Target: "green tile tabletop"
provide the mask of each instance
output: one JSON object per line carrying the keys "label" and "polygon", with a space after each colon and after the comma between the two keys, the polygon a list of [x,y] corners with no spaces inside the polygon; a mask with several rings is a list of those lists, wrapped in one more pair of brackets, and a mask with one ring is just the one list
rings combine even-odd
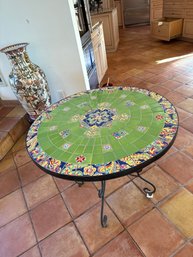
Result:
{"label": "green tile tabletop", "polygon": [[175,139],[178,127],[178,117],[175,108],[168,100],[156,93],[144,89],[140,89],[132,87],[113,87],[82,92],[61,100],[50,107],[38,117],[30,127],[27,137],[27,149],[29,154],[35,163],[46,172],[52,175],[69,179],[86,181],[93,181],[110,179],[116,177],[122,176],[143,168],[163,155],[171,146]]}

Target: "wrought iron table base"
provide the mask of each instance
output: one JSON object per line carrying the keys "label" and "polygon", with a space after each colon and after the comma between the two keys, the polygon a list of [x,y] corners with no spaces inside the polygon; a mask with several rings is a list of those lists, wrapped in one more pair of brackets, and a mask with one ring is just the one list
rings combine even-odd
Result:
{"label": "wrought iron table base", "polygon": [[101,219],[101,226],[103,227],[107,227],[107,217],[108,216],[104,215],[104,203],[105,193],[106,181],[101,181],[101,189],[98,190],[98,195],[100,199],[101,197],[101,217],[100,215]]}
{"label": "wrought iron table base", "polygon": [[82,181],[75,181],[78,185],[80,187],[85,183]]}
{"label": "wrought iron table base", "polygon": [[153,198],[153,194],[156,192],[156,188],[153,183],[152,183],[140,175],[140,172],[143,170],[136,171],[137,174],[136,175],[134,174],[130,174],[131,176],[138,177],[146,183],[149,184],[152,188],[152,190],[148,188],[147,187],[143,188],[143,192],[144,192],[147,198]]}
{"label": "wrought iron table base", "polygon": [[[104,199],[105,193],[106,181],[101,181],[101,187],[102,188],[98,189],[98,195],[100,199],[101,197],[101,217],[100,215],[101,222],[101,226],[103,227],[107,227],[107,216],[103,214],[104,210]],[[85,183],[82,181],[75,181],[78,185],[80,187]]]}
{"label": "wrought iron table base", "polygon": [[[98,195],[100,199],[101,197],[101,215],[100,213],[101,225],[103,227],[107,227],[107,215],[104,214],[104,207],[105,193],[106,181],[101,181],[101,187],[102,188],[98,189]],[[136,172],[136,176],[135,174],[130,174],[131,176],[138,177],[146,183],[150,185],[152,188],[153,189],[149,189],[148,187],[143,188],[143,192],[144,192],[147,198],[153,198],[153,195],[156,191],[156,187],[149,181],[141,176],[140,173],[142,170]],[[76,181],[76,182],[80,188],[84,183],[83,181]]]}

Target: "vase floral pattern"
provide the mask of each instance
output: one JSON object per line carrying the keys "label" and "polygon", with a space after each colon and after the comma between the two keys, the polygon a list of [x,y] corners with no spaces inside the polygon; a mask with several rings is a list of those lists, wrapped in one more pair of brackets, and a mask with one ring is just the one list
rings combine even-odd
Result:
{"label": "vase floral pattern", "polygon": [[32,120],[39,116],[42,111],[49,107],[51,103],[51,99],[45,74],[40,68],[40,67],[36,65],[31,62],[28,55],[26,51],[26,47],[29,43],[21,43],[6,47],[0,50],[1,52],[6,54],[12,65],[12,70],[9,77],[10,84],[14,93]]}

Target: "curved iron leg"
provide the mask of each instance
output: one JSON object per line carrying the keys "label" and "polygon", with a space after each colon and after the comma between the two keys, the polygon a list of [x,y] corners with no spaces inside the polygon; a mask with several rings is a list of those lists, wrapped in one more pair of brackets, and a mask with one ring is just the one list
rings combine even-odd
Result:
{"label": "curved iron leg", "polygon": [[138,171],[137,176],[148,184],[152,186],[150,187],[154,188],[152,190],[148,188],[144,187],[146,188],[143,188],[144,193],[145,193],[147,198],[153,198],[153,193],[155,193],[156,189],[156,187],[150,182],[144,178],[139,174],[139,173]]}
{"label": "curved iron leg", "polygon": [[101,197],[101,223],[102,227],[107,227],[107,216],[103,214],[104,210],[104,199],[105,191],[106,181],[101,181],[101,189],[98,190],[98,195],[100,199]]}
{"label": "curved iron leg", "polygon": [[82,181],[75,181],[78,185],[80,187],[85,183]]}

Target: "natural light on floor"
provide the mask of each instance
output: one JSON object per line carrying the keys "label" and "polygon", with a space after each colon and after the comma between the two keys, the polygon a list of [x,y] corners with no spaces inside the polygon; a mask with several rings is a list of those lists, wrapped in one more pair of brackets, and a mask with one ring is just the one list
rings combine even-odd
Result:
{"label": "natural light on floor", "polygon": [[192,57],[193,55],[193,53],[191,53],[189,54],[183,55],[174,57],[168,58],[161,60],[156,61],[157,64],[160,64],[174,61],[185,58]]}

